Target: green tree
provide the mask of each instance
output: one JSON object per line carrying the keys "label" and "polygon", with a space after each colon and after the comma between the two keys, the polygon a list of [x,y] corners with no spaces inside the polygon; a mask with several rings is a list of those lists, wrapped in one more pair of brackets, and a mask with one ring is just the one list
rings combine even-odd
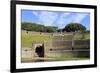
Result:
{"label": "green tree", "polygon": [[86,27],[79,23],[69,23],[71,24],[67,24],[63,30],[63,31],[70,32],[83,31],[87,30],[86,29]]}
{"label": "green tree", "polygon": [[24,30],[30,31],[43,32],[56,32],[58,28],[53,26],[45,26],[42,24],[32,23],[26,22],[22,22],[21,25],[21,29]]}
{"label": "green tree", "polygon": [[70,32],[81,32],[82,34],[82,38],[80,39],[84,39],[85,37],[84,32],[86,31],[86,27],[79,23],[71,23],[67,25],[66,25],[64,29],[63,30],[63,31]]}
{"label": "green tree", "polygon": [[56,32],[57,31],[57,27],[47,26],[46,26],[45,30],[46,28],[46,32]]}

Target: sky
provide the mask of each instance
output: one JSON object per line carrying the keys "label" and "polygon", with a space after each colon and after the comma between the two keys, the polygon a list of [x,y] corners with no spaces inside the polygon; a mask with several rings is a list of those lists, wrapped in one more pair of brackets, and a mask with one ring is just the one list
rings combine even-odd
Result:
{"label": "sky", "polygon": [[33,10],[21,10],[21,22],[28,22],[41,24],[47,26],[55,26],[59,28],[60,29],[64,28],[67,24],[72,23],[79,23],[85,26],[88,31],[90,28],[90,13],[82,12],[69,12],[65,11],[67,12],[55,11],[44,11],[40,10],[42,11],[37,10],[39,11]]}

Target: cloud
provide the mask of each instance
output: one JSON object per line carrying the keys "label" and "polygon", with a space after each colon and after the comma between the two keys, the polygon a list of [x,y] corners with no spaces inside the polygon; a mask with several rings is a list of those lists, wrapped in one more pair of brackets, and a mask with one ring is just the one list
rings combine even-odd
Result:
{"label": "cloud", "polygon": [[68,22],[69,18],[70,20],[69,15],[72,13],[62,13],[57,21],[57,24],[66,24],[64,23]]}
{"label": "cloud", "polygon": [[46,26],[52,26],[52,23],[53,25],[56,20],[58,16],[59,15],[55,12],[45,11],[32,11],[33,14],[38,18],[38,22]]}
{"label": "cloud", "polygon": [[65,13],[61,14],[60,18],[57,20],[56,24],[59,24],[57,26],[61,28],[64,28],[66,24],[73,23],[81,23],[85,17],[89,15],[88,13],[74,13],[68,12],[70,13]]}
{"label": "cloud", "polygon": [[64,28],[66,24],[71,22],[72,20],[72,18],[70,18],[71,13],[67,12],[68,13],[62,13],[56,22],[56,25],[61,28]]}
{"label": "cloud", "polygon": [[63,13],[61,14],[61,18],[65,18],[69,16],[71,13],[69,12],[65,13]]}
{"label": "cloud", "polygon": [[43,24],[47,26],[52,26],[50,25],[54,24],[55,20],[57,19],[58,15],[56,12],[50,12],[44,11],[40,13],[39,17],[39,21]]}
{"label": "cloud", "polygon": [[73,22],[79,23],[89,14],[87,13],[79,13],[75,14],[74,19],[73,17]]}
{"label": "cloud", "polygon": [[32,11],[32,12],[37,18],[39,16],[39,12],[37,11]]}
{"label": "cloud", "polygon": [[85,13],[73,12],[59,12],[45,11],[32,11],[32,12],[38,19],[37,18],[38,22],[39,23],[40,23],[46,26],[57,26],[59,28],[64,28],[66,24],[73,23],[71,22],[76,23],[81,23],[84,19],[85,17],[89,15],[89,13]]}

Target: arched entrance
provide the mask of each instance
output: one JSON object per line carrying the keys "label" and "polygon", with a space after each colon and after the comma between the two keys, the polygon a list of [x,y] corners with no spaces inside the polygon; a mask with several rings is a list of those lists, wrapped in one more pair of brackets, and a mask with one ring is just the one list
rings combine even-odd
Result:
{"label": "arched entrance", "polygon": [[39,57],[44,57],[44,45],[37,45],[36,49],[35,47],[35,52],[38,56]]}

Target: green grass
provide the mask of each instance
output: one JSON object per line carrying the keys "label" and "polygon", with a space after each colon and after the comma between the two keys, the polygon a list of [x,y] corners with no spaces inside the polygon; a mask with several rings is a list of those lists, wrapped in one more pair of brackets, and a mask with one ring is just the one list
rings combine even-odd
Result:
{"label": "green grass", "polygon": [[45,41],[49,41],[50,39],[50,37],[48,36],[35,35],[28,35],[22,34],[22,42],[21,40],[22,44],[22,48],[28,48],[32,47],[32,43],[43,43]]}
{"label": "green grass", "polygon": [[[28,34],[24,32],[22,32],[21,37],[21,47],[24,48],[31,48],[32,46],[32,44],[37,43],[43,43],[44,41],[47,42],[51,40],[53,38],[51,37],[50,39],[50,35],[40,35],[39,33],[35,34]],[[77,33],[75,33],[74,38],[74,40],[78,40],[81,39],[82,35],[83,34]],[[90,39],[90,37],[89,33],[85,33],[84,35],[85,35],[84,41],[86,39]]]}
{"label": "green grass", "polygon": [[[74,40],[78,40],[82,39],[82,33],[75,33],[74,38]],[[84,40],[89,39],[90,39],[90,34],[88,33],[84,33]]]}

